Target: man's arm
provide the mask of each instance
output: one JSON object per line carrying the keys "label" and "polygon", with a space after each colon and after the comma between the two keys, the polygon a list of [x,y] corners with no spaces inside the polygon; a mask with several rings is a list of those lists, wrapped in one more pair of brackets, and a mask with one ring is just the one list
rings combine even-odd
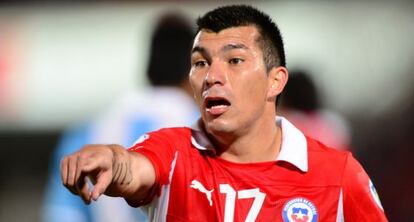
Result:
{"label": "man's arm", "polygon": [[345,221],[357,221],[373,221],[382,222],[388,221],[385,215],[384,211],[380,202],[379,197],[369,177],[357,160],[352,157],[352,155],[349,155],[346,163],[345,170],[343,177],[343,191],[344,211]]}
{"label": "man's arm", "polygon": [[[73,193],[80,196],[85,203],[89,204],[92,200],[96,201],[101,194],[105,193],[106,195],[124,197],[130,203],[137,203],[145,198],[155,181],[155,172],[152,163],[145,157],[141,154],[133,152],[129,152],[121,146],[117,145],[86,145],[81,150],[63,158],[61,165],[62,183]],[[87,177],[91,179],[94,186],[90,191]]]}

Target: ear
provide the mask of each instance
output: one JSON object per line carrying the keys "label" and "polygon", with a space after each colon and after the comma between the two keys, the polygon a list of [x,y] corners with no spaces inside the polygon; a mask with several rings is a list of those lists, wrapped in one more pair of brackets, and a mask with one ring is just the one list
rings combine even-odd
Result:
{"label": "ear", "polygon": [[268,74],[268,84],[269,82],[268,89],[268,98],[274,98],[282,92],[288,80],[288,71],[285,67],[279,66],[280,67],[276,67],[272,68]]}

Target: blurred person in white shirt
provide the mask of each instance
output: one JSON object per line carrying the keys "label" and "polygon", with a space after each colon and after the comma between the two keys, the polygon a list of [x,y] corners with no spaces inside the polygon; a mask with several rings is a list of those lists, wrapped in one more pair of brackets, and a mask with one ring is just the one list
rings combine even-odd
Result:
{"label": "blurred person in white shirt", "polygon": [[60,162],[63,156],[73,152],[83,145],[89,143],[114,143],[121,144],[127,147],[132,145],[135,139],[146,132],[157,129],[161,127],[190,125],[199,117],[198,110],[193,101],[188,79],[188,73],[190,66],[189,58],[194,32],[192,25],[185,17],[176,13],[168,13],[161,17],[152,35],[147,74],[151,87],[145,90],[138,90],[127,92],[107,110],[98,115],[94,120],[66,131],[63,136],[52,158],[51,166],[42,215],[45,222],[84,221],[99,222],[146,221],[146,216],[138,209],[129,207],[124,199],[104,197],[97,202],[88,206],[83,203],[81,199],[69,192],[62,184],[60,176]]}

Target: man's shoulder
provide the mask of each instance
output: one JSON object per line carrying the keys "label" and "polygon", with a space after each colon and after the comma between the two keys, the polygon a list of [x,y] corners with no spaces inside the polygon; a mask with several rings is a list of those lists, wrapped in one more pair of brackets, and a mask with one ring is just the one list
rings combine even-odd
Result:
{"label": "man's shoulder", "polygon": [[155,131],[151,132],[152,133],[169,134],[186,134],[190,133],[191,135],[191,128],[187,126],[178,126],[174,127],[167,127],[161,128]]}
{"label": "man's shoulder", "polygon": [[311,152],[322,153],[324,154],[338,156],[342,156],[350,154],[350,152],[348,151],[338,149],[331,147],[328,146],[318,140],[314,139],[310,137],[306,136],[306,139],[308,147],[308,151]]}
{"label": "man's shoulder", "polygon": [[186,126],[181,126],[179,127],[171,127],[161,128],[155,131],[150,132],[145,135],[147,135],[153,137],[165,139],[171,141],[181,141],[186,140],[190,141],[191,139],[191,128],[190,128]]}
{"label": "man's shoulder", "polygon": [[323,163],[327,163],[327,165],[333,166],[337,166],[341,168],[345,165],[346,159],[352,154],[348,151],[340,150],[329,147],[319,141],[309,137],[306,137],[307,141],[308,149],[309,160],[314,163],[320,164]]}
{"label": "man's shoulder", "polygon": [[137,139],[129,149],[135,152],[139,148],[145,147],[149,149],[159,150],[160,148],[165,149],[169,147],[174,150],[178,149],[182,150],[188,149],[191,145],[191,129],[187,127],[170,127],[168,128],[162,128],[155,131],[147,132]]}

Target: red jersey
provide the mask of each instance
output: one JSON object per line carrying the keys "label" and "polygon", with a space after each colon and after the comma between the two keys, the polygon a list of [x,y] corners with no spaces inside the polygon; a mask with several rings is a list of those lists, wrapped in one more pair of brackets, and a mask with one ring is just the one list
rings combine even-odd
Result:
{"label": "red jersey", "polygon": [[202,130],[187,128],[167,128],[144,135],[129,151],[142,153],[153,163],[156,174],[156,181],[151,192],[142,204],[147,206],[150,221],[264,221],[305,222],[328,221],[387,221],[377,194],[368,176],[358,162],[348,152],[331,149],[316,141],[305,136],[286,119],[278,117],[276,123],[281,125],[282,131],[282,143],[280,153],[275,161],[252,163],[236,163],[224,160],[215,155],[214,149]]}

